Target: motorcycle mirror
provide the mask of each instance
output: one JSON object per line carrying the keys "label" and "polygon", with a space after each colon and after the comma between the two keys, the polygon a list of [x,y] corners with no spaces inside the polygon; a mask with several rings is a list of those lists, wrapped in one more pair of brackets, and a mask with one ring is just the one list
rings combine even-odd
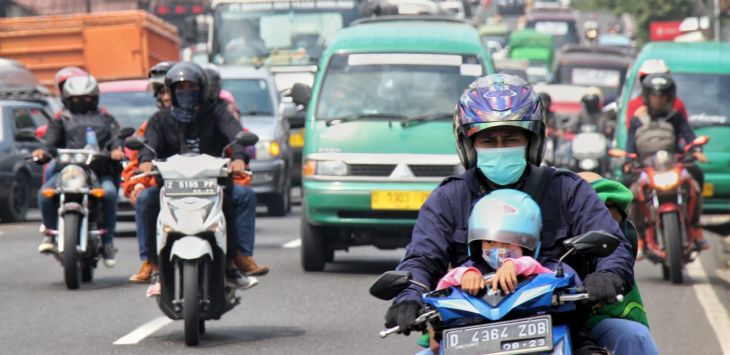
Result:
{"label": "motorcycle mirror", "polygon": [[124,146],[129,149],[132,150],[139,151],[143,149],[144,149],[145,145],[142,138],[140,137],[129,137],[125,139]]}
{"label": "motorcycle mirror", "polygon": [[125,139],[131,136],[135,133],[136,129],[135,129],[131,127],[127,127],[120,129],[117,135],[122,139]]}
{"label": "motorcycle mirror", "polygon": [[18,141],[34,141],[38,140],[37,136],[36,135],[35,129],[30,128],[26,128],[24,129],[19,129],[15,134],[15,139]]}
{"label": "motorcycle mirror", "polygon": [[601,257],[605,257],[611,254],[619,246],[619,239],[616,237],[604,231],[593,231],[568,239],[562,243],[569,249],[574,249],[577,254]]}
{"label": "motorcycle mirror", "polygon": [[620,157],[626,157],[627,154],[626,153],[624,150],[612,148],[613,149],[609,149],[608,154],[609,156],[617,158]]}
{"label": "motorcycle mirror", "polygon": [[251,132],[244,131],[240,131],[235,137],[235,142],[244,146],[250,146],[254,145],[259,141],[259,137],[255,134]]}
{"label": "motorcycle mirror", "polygon": [[291,89],[291,97],[293,102],[298,105],[307,106],[311,98],[311,87],[305,84],[295,83]]}
{"label": "motorcycle mirror", "polygon": [[397,296],[398,294],[409,286],[412,276],[410,272],[406,271],[387,271],[379,277],[370,288],[369,293],[375,297],[384,300],[390,300]]}

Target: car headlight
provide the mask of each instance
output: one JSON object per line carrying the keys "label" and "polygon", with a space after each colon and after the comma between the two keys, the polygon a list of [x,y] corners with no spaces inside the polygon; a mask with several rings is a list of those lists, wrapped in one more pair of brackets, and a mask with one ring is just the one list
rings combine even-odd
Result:
{"label": "car headlight", "polygon": [[662,190],[668,190],[676,187],[679,181],[679,174],[675,171],[670,171],[664,172],[654,174],[653,179],[652,178],[655,187]]}
{"label": "car headlight", "polygon": [[326,160],[322,161],[316,161],[315,173],[316,175],[335,176],[344,176],[348,174],[348,169],[347,165],[343,161],[333,160],[329,161]]}
{"label": "car headlight", "polygon": [[273,159],[279,157],[281,153],[281,146],[278,141],[272,140],[264,140],[259,142],[255,145],[256,151],[256,159],[266,160],[267,159]]}
{"label": "car headlight", "polygon": [[60,184],[63,190],[78,190],[87,187],[87,175],[83,168],[74,165],[70,165],[63,169],[61,173],[61,177]]}

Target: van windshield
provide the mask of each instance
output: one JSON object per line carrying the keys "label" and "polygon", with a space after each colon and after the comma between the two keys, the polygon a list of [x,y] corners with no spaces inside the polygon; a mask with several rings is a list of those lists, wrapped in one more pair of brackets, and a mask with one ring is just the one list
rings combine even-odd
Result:
{"label": "van windshield", "polygon": [[456,102],[466,87],[484,72],[484,66],[476,55],[410,53],[365,53],[363,54],[342,54],[334,55],[328,64],[319,98],[316,114],[318,119],[331,120],[343,118],[364,117],[419,117],[429,115],[437,115],[447,117],[453,112]]}
{"label": "van windshield", "polygon": [[677,86],[677,96],[683,100],[687,108],[689,121],[692,126],[699,126],[730,125],[730,105],[727,104],[727,98],[726,89],[730,87],[730,74],[724,74],[678,73],[671,73],[672,77],[675,81]]}

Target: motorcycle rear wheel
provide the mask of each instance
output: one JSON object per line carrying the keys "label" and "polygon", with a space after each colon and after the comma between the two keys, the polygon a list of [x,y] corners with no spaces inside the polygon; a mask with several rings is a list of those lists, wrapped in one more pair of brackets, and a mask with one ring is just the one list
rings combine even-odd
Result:
{"label": "motorcycle rear wheel", "polygon": [[81,262],[77,247],[78,247],[80,230],[80,216],[75,213],[69,213],[64,216],[64,242],[63,260],[64,272],[64,281],[68,289],[78,289],[81,282]]}
{"label": "motorcycle rear wheel", "polygon": [[196,260],[191,261],[185,260],[183,263],[183,312],[185,340],[186,345],[191,346],[195,346],[199,344],[201,332],[200,307],[200,296],[198,280],[199,280],[199,262]]}
{"label": "motorcycle rear wheel", "polygon": [[661,216],[662,226],[665,245],[666,257],[665,263],[668,263],[669,279],[673,284],[681,284],[683,281],[682,269],[683,269],[683,255],[681,228],[678,213],[666,213]]}

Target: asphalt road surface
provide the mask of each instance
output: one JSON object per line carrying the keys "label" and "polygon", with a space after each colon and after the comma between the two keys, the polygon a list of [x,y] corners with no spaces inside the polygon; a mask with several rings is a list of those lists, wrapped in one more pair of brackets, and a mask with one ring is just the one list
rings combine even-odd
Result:
{"label": "asphalt road surface", "polygon": [[[369,247],[353,248],[350,253],[338,252],[335,261],[320,273],[304,273],[299,266],[298,231],[300,210],[298,206],[290,216],[283,218],[258,218],[255,258],[273,269],[257,287],[242,293],[242,304],[216,321],[207,322],[207,331],[200,345],[209,354],[411,354],[418,350],[415,337],[393,336],[384,340],[378,337],[388,304],[368,295],[368,287],[382,272],[394,268],[404,250],[382,251]],[[36,248],[40,240],[37,230],[38,219],[21,224],[0,224],[0,299],[0,354],[77,354],[85,350],[90,354],[200,353],[185,347],[181,322],[172,322],[163,317],[153,300],[144,297],[146,286],[128,283],[127,278],[139,267],[136,240],[131,232],[132,224],[123,222],[119,230],[128,237],[117,237],[118,265],[112,269],[99,268],[93,282],[76,291],[67,291],[62,280],[62,269],[54,259],[37,253]],[[714,274],[719,265],[716,253],[708,252],[688,268],[688,285],[675,286],[661,280],[659,267],[645,262],[637,263],[637,276],[649,313],[653,334],[663,354],[716,354],[729,353],[730,329],[727,310],[730,305],[729,284]],[[719,236],[708,233],[714,247],[719,248]]]}

